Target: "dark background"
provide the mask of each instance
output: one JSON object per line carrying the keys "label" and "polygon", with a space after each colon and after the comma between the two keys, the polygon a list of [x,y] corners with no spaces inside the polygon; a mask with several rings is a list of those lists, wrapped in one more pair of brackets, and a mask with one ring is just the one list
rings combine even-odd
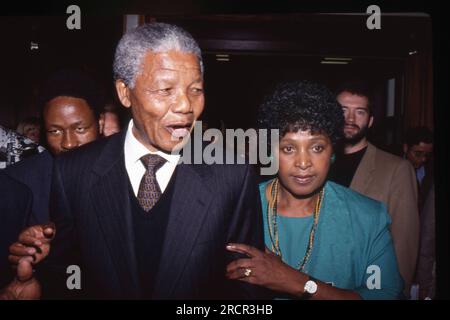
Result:
{"label": "dark background", "polygon": [[[105,97],[114,97],[112,89],[112,64],[115,46],[122,33],[122,16],[103,17],[96,17],[82,14],[81,30],[69,30],[66,26],[66,20],[69,15],[52,16],[0,17],[0,28],[3,42],[9,44],[3,48],[1,63],[2,69],[2,77],[0,77],[0,91],[2,95],[2,101],[0,107],[0,124],[8,127],[15,128],[20,120],[27,116],[34,115],[39,116],[40,111],[37,102],[40,87],[50,74],[61,68],[80,68],[86,72],[99,83],[102,93]],[[37,44],[38,49],[31,49],[31,43]]]}

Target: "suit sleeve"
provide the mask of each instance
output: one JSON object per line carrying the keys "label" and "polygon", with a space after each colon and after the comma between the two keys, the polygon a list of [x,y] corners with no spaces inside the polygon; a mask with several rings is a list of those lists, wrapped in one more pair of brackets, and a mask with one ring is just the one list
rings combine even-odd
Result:
{"label": "suit sleeve", "polygon": [[14,277],[15,273],[11,267],[8,260],[9,252],[9,246],[16,241],[21,231],[25,226],[25,219],[31,210],[32,198],[32,193],[27,186],[16,180],[11,178],[7,175],[0,171],[0,288],[7,284]]}
{"label": "suit sleeve", "polygon": [[417,280],[422,297],[427,296],[433,298],[435,288],[435,278],[433,272],[436,258],[435,247],[435,197],[434,184],[428,193],[421,216],[421,239],[420,250],[417,269]]}
{"label": "suit sleeve", "polygon": [[[238,191],[238,197],[231,221],[229,225],[226,242],[241,243],[253,246],[260,250],[264,250],[264,240],[260,198],[255,175],[251,166],[246,166],[245,177],[243,181],[242,186]],[[231,281],[230,290],[232,290],[231,297],[235,299],[265,299],[269,298],[269,292],[267,289],[240,281],[235,280]],[[230,253],[227,260],[230,262],[235,259],[246,258],[246,257],[237,253]]]}
{"label": "suit sleeve", "polygon": [[391,221],[384,204],[380,203],[378,213],[373,215],[374,219],[371,225],[371,231],[368,239],[369,243],[368,258],[364,277],[360,287],[355,290],[357,291],[363,299],[379,300],[381,299],[385,300],[398,299],[401,293],[403,286],[403,282],[399,272],[395,253],[390,233],[388,228]]}
{"label": "suit sleeve", "polygon": [[50,200],[50,220],[55,223],[56,229],[55,238],[52,240],[50,254],[37,269],[37,276],[42,286],[44,299],[65,299],[76,298],[74,294],[76,290],[72,292],[68,290],[66,282],[69,275],[65,272],[70,265],[79,265],[78,252],[76,245],[74,227],[75,225],[65,188],[63,182],[60,165],[56,160],[53,170]]}
{"label": "suit sleeve", "polygon": [[393,240],[399,266],[400,272],[405,282],[405,288],[408,290],[412,282],[415,271],[419,248],[419,234],[420,230],[419,223],[417,185],[414,169],[408,161],[402,161],[395,171],[391,181],[391,192],[388,205],[393,222],[390,229],[393,236]]}

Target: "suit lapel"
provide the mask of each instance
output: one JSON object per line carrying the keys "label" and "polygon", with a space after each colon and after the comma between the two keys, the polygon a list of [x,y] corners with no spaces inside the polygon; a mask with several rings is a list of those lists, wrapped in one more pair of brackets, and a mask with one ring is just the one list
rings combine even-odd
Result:
{"label": "suit lapel", "polygon": [[369,143],[366,151],[356,171],[351,183],[350,188],[354,190],[364,194],[371,183],[374,177],[375,169],[376,153],[376,149],[373,145]]}
{"label": "suit lapel", "polygon": [[165,299],[170,298],[172,292],[187,263],[187,261],[196,242],[197,237],[203,223],[212,198],[210,190],[205,186],[203,178],[207,173],[208,167],[203,165],[198,166],[182,164],[178,165],[176,177],[169,215],[169,220],[166,232],[156,283],[154,295],[154,299]]}
{"label": "suit lapel", "polygon": [[93,166],[93,170],[95,174],[91,187],[91,202],[99,220],[100,228],[113,261],[121,284],[124,296],[131,298],[138,296],[138,285],[137,270],[134,243],[134,238],[129,197],[128,176],[125,169],[123,148],[125,135],[125,130],[124,133],[113,137],[108,141],[97,161]]}

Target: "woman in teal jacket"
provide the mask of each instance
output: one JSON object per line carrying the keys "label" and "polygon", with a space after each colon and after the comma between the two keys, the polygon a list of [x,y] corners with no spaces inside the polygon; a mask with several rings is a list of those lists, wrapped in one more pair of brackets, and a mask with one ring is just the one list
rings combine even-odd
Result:
{"label": "woman in teal jacket", "polygon": [[327,175],[334,158],[333,151],[343,132],[344,120],[341,108],[333,95],[326,87],[305,81],[280,84],[261,106],[258,121],[262,128],[279,129],[280,137],[278,146],[273,146],[275,158],[279,161],[279,171],[275,178],[260,185],[260,190],[264,221],[266,252],[243,244],[228,244],[228,250],[244,254],[248,257],[231,262],[226,269],[228,278],[260,285],[273,290],[277,298],[322,299],[397,299],[402,290],[403,282],[399,273],[395,254],[389,230],[390,218],[383,204],[327,180]]}

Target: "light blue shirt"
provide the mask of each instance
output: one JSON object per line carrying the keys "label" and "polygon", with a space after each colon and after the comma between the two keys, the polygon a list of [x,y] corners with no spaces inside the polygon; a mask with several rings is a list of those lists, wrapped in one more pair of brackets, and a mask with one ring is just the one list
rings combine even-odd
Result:
{"label": "light blue shirt", "polygon": [[420,184],[421,184],[423,179],[425,175],[425,168],[426,167],[422,166],[417,169],[416,168],[416,173],[417,179],[419,183]]}
{"label": "light blue shirt", "polygon": [[[325,192],[320,214],[311,256],[305,266],[304,272],[319,280],[339,288],[353,290],[359,293],[363,299],[397,299],[403,290],[403,281],[399,273],[393,245],[388,228],[391,222],[385,206],[380,202],[373,200],[343,186],[328,181],[325,186]],[[284,262],[295,268],[299,267],[299,261],[303,259],[307,248],[309,235],[313,221],[313,215],[301,218],[278,216],[279,244]],[[268,227],[267,210],[268,203],[265,192],[268,182],[260,183],[260,193],[262,202],[265,243],[267,248],[272,248]]]}

